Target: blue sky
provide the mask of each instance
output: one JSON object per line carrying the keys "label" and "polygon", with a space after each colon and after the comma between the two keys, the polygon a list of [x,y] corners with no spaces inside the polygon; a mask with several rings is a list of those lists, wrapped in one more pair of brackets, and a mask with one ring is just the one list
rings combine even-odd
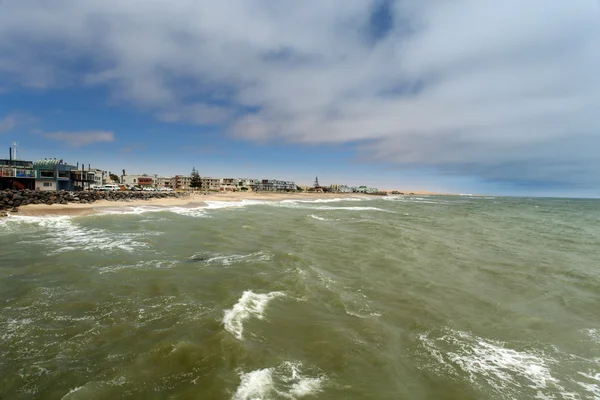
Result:
{"label": "blue sky", "polygon": [[194,165],[205,176],[275,177],[309,185],[317,174],[322,183],[366,184],[385,189],[524,195],[600,197],[600,121],[597,110],[600,99],[600,4],[592,0],[544,0],[516,1],[459,0],[455,2],[383,0],[348,2],[344,0],[289,2],[265,0],[233,0],[218,3],[201,0],[107,1],[77,0],[5,0],[0,3],[0,142],[8,152],[11,141],[17,141],[22,159],[56,157],[117,172],[125,168],[129,173],[188,174]]}

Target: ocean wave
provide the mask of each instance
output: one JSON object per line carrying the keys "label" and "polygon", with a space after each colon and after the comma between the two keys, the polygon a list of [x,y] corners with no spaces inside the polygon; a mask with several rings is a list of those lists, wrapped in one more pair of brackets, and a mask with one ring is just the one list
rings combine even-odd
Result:
{"label": "ocean wave", "polygon": [[307,210],[313,210],[336,211],[376,211],[381,212],[396,213],[393,211],[376,207],[340,207],[334,206],[310,206],[305,203],[293,203],[282,203],[277,206],[284,208],[289,208]]}
{"label": "ocean wave", "polygon": [[237,263],[246,263],[266,261],[270,261],[273,257],[273,255],[266,252],[261,251],[253,253],[242,255],[233,254],[233,255],[199,253],[190,257],[189,261],[195,261],[207,264],[219,264],[227,266]]}
{"label": "ocean wave", "polygon": [[343,198],[320,199],[303,200],[305,199],[295,199],[283,200],[280,202],[284,204],[293,203],[332,203],[350,201],[362,201],[371,200],[371,198],[359,197],[345,197]]}
{"label": "ocean wave", "polygon": [[113,273],[118,272],[124,270],[139,270],[162,269],[171,268],[175,266],[177,262],[169,260],[153,260],[151,261],[141,261],[137,263],[133,264],[122,264],[112,265],[96,268],[99,274]]}
{"label": "ocean wave", "polygon": [[303,397],[316,395],[322,391],[322,384],[326,379],[326,375],[310,376],[304,372],[301,362],[295,362],[285,361],[276,367],[260,369],[246,373],[240,372],[240,384],[231,400],[242,400],[265,399],[271,398],[274,396],[292,399],[298,399]]}
{"label": "ocean wave", "polygon": [[595,342],[595,343],[600,344],[600,330],[598,329],[587,329],[583,331]]}
{"label": "ocean wave", "polygon": [[272,299],[285,296],[285,292],[272,292],[265,294],[257,294],[249,290],[250,291],[245,291],[233,308],[224,311],[223,323],[226,330],[232,334],[239,340],[243,340],[243,322],[250,318],[264,319],[264,312],[268,304]]}
{"label": "ocean wave", "polygon": [[168,207],[158,206],[135,206],[133,207],[105,208],[99,209],[100,215],[140,215],[148,213],[153,213],[168,212],[186,216],[197,217],[207,217],[206,208],[208,208],[203,206],[199,207],[188,207],[172,206]]}
{"label": "ocean wave", "polygon": [[138,240],[143,237],[160,234],[159,232],[147,233],[116,233],[97,228],[87,228],[76,223],[74,219],[68,216],[52,217],[35,217],[25,216],[17,218],[16,222],[25,223],[37,228],[43,228],[47,231],[33,235],[28,235],[29,239],[20,241],[19,243],[26,244],[48,244],[52,249],[50,254],[57,254],[72,251],[79,251],[83,250],[88,251],[122,251],[131,252],[148,247],[147,243]]}
{"label": "ocean wave", "polygon": [[206,201],[205,203],[207,204],[206,208],[209,209],[237,208],[241,208],[249,206],[262,205],[267,205],[276,203],[275,201],[259,200],[246,199],[238,201]]}
{"label": "ocean wave", "polygon": [[446,329],[440,337],[428,333],[418,336],[421,344],[431,358],[435,360],[435,365],[429,364],[424,367],[443,374],[449,373],[458,377],[464,376],[475,386],[481,388],[490,388],[508,398],[523,396],[528,392],[532,398],[555,398],[554,393],[558,392],[565,398],[578,399],[582,398],[575,388],[579,386],[593,395],[598,395],[597,382],[581,382],[581,376],[597,381],[598,376],[580,372],[573,376],[559,380],[552,372],[556,365],[568,363],[570,359],[577,358],[576,368],[581,368],[581,362],[591,363],[590,360],[561,353],[556,349],[548,351],[529,349],[520,351],[510,348],[504,342],[478,337],[466,332]]}

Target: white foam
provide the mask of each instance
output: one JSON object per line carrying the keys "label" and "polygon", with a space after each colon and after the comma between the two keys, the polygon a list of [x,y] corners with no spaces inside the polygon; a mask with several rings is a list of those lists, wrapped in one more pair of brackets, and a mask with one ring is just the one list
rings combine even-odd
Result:
{"label": "white foam", "polygon": [[584,331],[593,341],[599,344],[600,344],[600,330],[596,329],[588,329]]}
{"label": "white foam", "polygon": [[246,373],[240,373],[240,384],[232,399],[234,400],[267,399],[275,397],[280,398],[297,399],[312,395],[318,394],[322,389],[322,385],[326,378],[324,375],[313,377],[309,376],[302,372],[302,363],[286,361],[274,368],[270,368],[260,369]]}
{"label": "white foam", "polygon": [[136,206],[132,207],[128,207],[110,208],[100,209],[100,215],[141,215],[147,213],[151,213],[168,212],[186,216],[197,217],[203,217],[207,216],[206,211],[206,207],[185,207],[173,206],[169,207],[151,206]]}
{"label": "white foam", "polygon": [[280,202],[284,204],[293,203],[332,203],[348,201],[360,201],[371,200],[363,197],[348,197],[346,198],[341,198],[323,199],[301,200],[297,199],[289,200],[283,200]]}
{"label": "white foam", "polygon": [[474,385],[479,386],[485,383],[507,396],[522,394],[526,388],[532,389],[540,396],[550,395],[557,390],[566,395],[574,395],[565,390],[551,373],[550,366],[557,361],[542,352],[517,351],[506,347],[502,342],[480,338],[464,332],[447,330],[445,335],[436,339],[424,334],[419,337],[424,347],[447,371],[456,373],[456,368],[463,372]]}
{"label": "white foam", "polygon": [[97,268],[99,274],[113,273],[118,272],[124,270],[141,270],[158,269],[162,269],[171,268],[176,265],[177,261],[170,261],[153,260],[151,261],[141,261],[137,263],[133,264],[123,264],[111,265]]}
{"label": "white foam", "polygon": [[81,387],[76,387],[72,389],[61,398],[61,400],[66,400],[72,397],[72,395],[78,392],[83,389],[84,389],[84,386],[79,386]]}
{"label": "white foam", "polygon": [[243,255],[226,255],[218,254],[208,258],[202,260],[203,254],[196,254],[189,258],[192,260],[197,260],[206,264],[219,264],[227,266],[231,265],[235,263],[248,263],[264,261],[268,261],[272,259],[273,255],[265,252],[260,251],[254,253]]}
{"label": "white foam", "polygon": [[324,221],[331,221],[325,218],[321,217],[311,214],[310,216],[309,214],[309,217],[315,219],[315,220]]}
{"label": "white foam", "polygon": [[332,211],[336,210],[351,211],[374,211],[394,213],[393,211],[388,210],[376,207],[350,207],[332,206],[328,206],[308,205],[304,203],[293,202],[285,203],[282,202],[279,206],[285,208],[290,208],[308,210],[321,210]]}
{"label": "white foam", "polygon": [[25,244],[49,244],[52,249],[50,252],[55,254],[71,251],[111,251],[118,250],[130,252],[147,247],[147,244],[136,239],[144,236],[160,234],[158,232],[124,233],[112,233],[106,230],[95,228],[87,228],[77,224],[73,218],[67,216],[53,217],[28,217],[23,216],[16,220],[21,223],[26,223],[34,227],[40,227],[44,228],[48,231],[33,235],[27,235],[29,239],[19,242]]}
{"label": "white foam", "polygon": [[252,317],[259,319],[264,319],[264,311],[271,300],[277,297],[285,296],[285,293],[281,292],[272,292],[265,294],[257,294],[249,290],[250,291],[245,291],[241,297],[232,309],[225,310],[224,314],[223,323],[226,330],[235,336],[239,340],[243,340],[243,322]]}
{"label": "white foam", "polygon": [[272,368],[266,368],[240,374],[241,382],[233,398],[235,400],[252,400],[265,399],[273,389]]}
{"label": "white foam", "polygon": [[592,381],[591,383],[587,382],[577,382],[577,384],[587,391],[587,392],[591,394],[595,400],[600,400],[600,373],[591,374],[579,372],[580,375]]}
{"label": "white foam", "polygon": [[211,209],[234,208],[238,208],[245,207],[253,205],[264,205],[273,204],[277,203],[272,201],[254,200],[241,200],[239,201],[206,201],[205,203],[207,204],[206,208]]}

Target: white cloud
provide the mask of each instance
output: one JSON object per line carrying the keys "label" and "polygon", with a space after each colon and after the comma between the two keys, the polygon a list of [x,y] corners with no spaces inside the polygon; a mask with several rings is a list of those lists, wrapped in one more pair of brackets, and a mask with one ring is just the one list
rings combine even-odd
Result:
{"label": "white cloud", "polygon": [[364,155],[405,166],[424,166],[446,172],[502,181],[540,181],[589,186],[600,184],[599,121],[596,109],[600,103],[600,10],[597,0],[522,0],[393,1],[393,27],[379,42],[367,37],[369,14],[380,1],[349,2],[345,0],[282,2],[259,0],[236,0],[225,2],[194,0],[163,1],[75,0],[5,0],[0,6],[0,72],[13,84],[41,87],[57,85],[108,85],[115,99],[131,102],[164,120],[202,124],[227,123],[230,134],[251,140],[281,139],[301,143],[338,143],[355,142]]}
{"label": "white cloud", "polygon": [[45,138],[62,142],[68,146],[73,147],[79,147],[95,143],[101,143],[112,142],[115,140],[113,132],[107,131],[83,131],[79,132],[55,132],[42,134]]}

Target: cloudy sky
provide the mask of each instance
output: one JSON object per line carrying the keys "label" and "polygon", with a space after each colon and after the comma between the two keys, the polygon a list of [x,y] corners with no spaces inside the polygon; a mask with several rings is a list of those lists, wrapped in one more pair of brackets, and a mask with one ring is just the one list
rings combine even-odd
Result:
{"label": "cloudy sky", "polygon": [[574,196],[600,196],[600,5],[598,0],[363,0],[291,1],[269,0],[0,0],[0,142],[7,150],[12,141],[18,141],[21,159],[53,157],[131,173],[186,174],[195,165],[203,175],[272,177],[310,184],[317,174],[323,183],[367,184],[385,189],[406,188],[472,193]]}

